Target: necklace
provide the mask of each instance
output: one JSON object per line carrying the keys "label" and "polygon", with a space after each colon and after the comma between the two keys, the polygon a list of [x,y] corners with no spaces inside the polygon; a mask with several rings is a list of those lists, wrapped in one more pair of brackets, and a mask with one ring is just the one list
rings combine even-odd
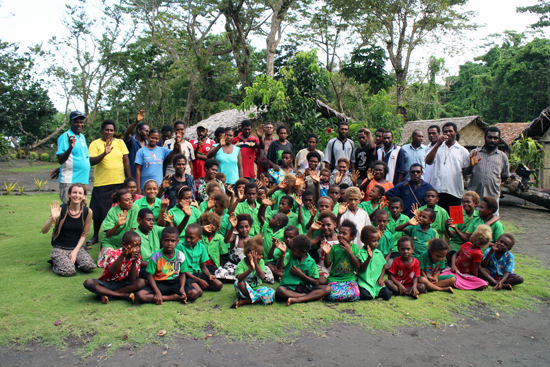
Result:
{"label": "necklace", "polygon": [[81,212],[82,212],[82,207],[79,207],[79,209],[77,213],[75,214],[72,212],[70,208],[68,209],[69,213],[70,216],[73,217],[79,217]]}

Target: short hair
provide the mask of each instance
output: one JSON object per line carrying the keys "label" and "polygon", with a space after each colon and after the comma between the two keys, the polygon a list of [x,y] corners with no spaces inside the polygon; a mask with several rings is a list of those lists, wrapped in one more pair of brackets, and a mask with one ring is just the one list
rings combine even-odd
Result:
{"label": "short hair", "polygon": [[316,142],[317,144],[319,140],[319,139],[318,135],[314,133],[309,133],[309,134],[306,141],[309,141],[310,138],[315,138]]}
{"label": "short hair", "polygon": [[490,196],[484,196],[482,200],[480,201],[485,202],[489,209],[491,209],[494,214],[498,209],[498,203],[496,199]]}
{"label": "short hair", "polygon": [[[175,234],[177,239],[179,236],[179,232],[177,228],[175,227],[168,226],[163,229],[161,233],[161,238],[163,238],[168,234]],[[202,231],[202,228],[201,229]]]}
{"label": "short hair", "polygon": [[287,150],[283,151],[282,150],[281,157],[284,155],[289,155],[291,158],[292,160],[293,158],[294,157],[292,152],[290,151],[285,151]]}
{"label": "short hair", "polygon": [[[120,200],[123,195],[131,193],[126,189],[124,188],[116,191],[111,195],[112,201],[114,203],[119,203]],[[74,183],[69,189],[68,193],[70,194],[71,192],[72,187],[76,185]],[[86,190],[84,193],[86,194]]]}
{"label": "short hair", "polygon": [[273,219],[275,219],[281,222],[281,226],[284,227],[288,224],[288,218],[286,214],[279,212],[278,212],[273,215]]}
{"label": "short hair", "polygon": [[211,211],[207,211],[202,214],[199,218],[199,219],[201,226],[208,225],[212,225],[219,229],[221,224],[221,218],[215,213]]}
{"label": "short hair", "polygon": [[470,196],[476,207],[480,204],[480,197],[478,193],[474,191],[468,191],[464,194],[464,198],[466,196]]}
{"label": "short hair", "polygon": [[432,125],[428,127],[428,133],[430,129],[435,128],[437,131],[439,135],[441,133],[441,129],[439,125]]}
{"label": "short hair", "polygon": [[222,172],[217,172],[215,177],[220,180],[222,181],[226,180],[226,175]]}
{"label": "short hair", "polygon": [[342,162],[346,163],[349,169],[350,165],[350,160],[344,157],[342,157],[337,160],[337,165]]}
{"label": "short hair", "polygon": [[192,193],[192,190],[186,185],[181,185],[176,189],[177,197],[178,199],[182,199],[184,197],[185,193],[190,192]]}
{"label": "short hair", "polygon": [[387,130],[383,127],[379,127],[375,132],[375,136],[376,134],[377,133],[382,133],[382,134]]}
{"label": "short hair", "polygon": [[378,230],[374,227],[372,225],[368,225],[364,227],[363,227],[361,231],[360,236],[361,241],[365,244],[369,241],[368,240],[369,235],[374,233],[378,234]]}
{"label": "short hair", "polygon": [[234,131],[232,127],[225,127],[224,129],[224,133],[225,133],[229,131],[235,132]]}
{"label": "short hair", "polygon": [[415,131],[414,129],[411,135],[413,137],[417,135],[418,133],[422,133],[423,135],[423,131],[419,129],[415,129]]}
{"label": "short hair", "polygon": [[173,126],[175,130],[176,128],[176,126],[179,125],[183,125],[185,130],[186,126],[186,125],[184,121],[182,120],[176,120],[175,122],[174,120]]}
{"label": "short hair", "polygon": [[385,194],[385,188],[383,186],[379,185],[375,185],[371,190],[372,192],[372,189],[376,188],[381,196],[384,196]]}
{"label": "short hair", "polygon": [[147,214],[149,214],[154,215],[154,214],[151,209],[147,208],[143,208],[138,212],[138,216],[136,216],[140,219],[144,219]]}
{"label": "short hair", "polygon": [[215,130],[214,135],[216,139],[219,135],[226,133],[225,132],[225,128],[223,127],[219,127]]}
{"label": "short hair", "polygon": [[240,214],[236,216],[237,220],[237,225],[238,227],[239,223],[243,221],[247,221],[248,222],[250,226],[252,226],[254,222],[253,218],[248,214]]}
{"label": "short hair", "polygon": [[143,126],[147,126],[149,125],[145,122],[141,122],[143,123],[139,123],[136,127],[136,129],[137,131],[142,130]]}
{"label": "short hair", "polygon": [[216,181],[212,181],[207,184],[205,190],[207,196],[210,196],[212,192],[212,190],[216,187],[218,187],[220,190],[221,192],[221,187],[219,183]]}
{"label": "short hair", "polygon": [[257,184],[253,182],[250,182],[246,184],[244,188],[244,191],[246,194],[247,190],[252,189],[256,189],[257,191],[258,187]]}
{"label": "short hair", "polygon": [[434,192],[438,198],[439,194],[438,191],[434,188],[428,188],[426,191],[426,195],[429,192]]}
{"label": "short hair", "polygon": [[229,206],[229,196],[224,193],[220,191],[213,194],[212,197],[215,201],[219,201],[219,202],[224,209],[228,208]]}
{"label": "short hair", "polygon": [[340,183],[338,186],[342,189],[340,190],[344,190],[344,191],[350,187],[350,185],[346,183]]}
{"label": "short hair", "polygon": [[209,169],[214,166],[218,166],[219,168],[219,162],[215,159],[209,159],[205,161],[204,167],[205,169]]}
{"label": "short hair", "polygon": [[291,208],[294,204],[294,198],[292,196],[286,195],[280,199],[280,202],[284,200],[285,201],[286,201],[287,203]]}
{"label": "short hair", "polygon": [[324,169],[321,169],[319,173],[322,174],[324,172],[328,174],[330,177],[331,172],[332,171],[326,168],[322,168]]}
{"label": "short hair", "polygon": [[[130,230],[130,231],[125,232],[122,238],[122,242],[127,243],[132,243],[138,240],[138,239],[141,240],[141,239],[138,233]],[[170,228],[174,228],[176,227],[172,227]]]}
{"label": "short hair", "polygon": [[499,139],[501,136],[501,132],[499,128],[495,126],[491,126],[485,130],[485,135],[483,136],[487,137],[489,132],[497,132],[499,135]]}
{"label": "short hair", "polygon": [[338,128],[340,128],[342,126],[348,126],[349,129],[349,123],[347,121],[343,121],[338,124]]}
{"label": "short hair", "polygon": [[289,183],[291,182],[295,182],[296,178],[296,176],[294,174],[290,173],[285,173],[284,178],[285,181],[289,181]]}
{"label": "short hair", "polygon": [[259,249],[264,247],[264,243],[261,234],[259,234],[255,236],[244,241],[243,253],[245,256],[252,251],[261,252],[263,253],[263,251],[259,251]]}
{"label": "short hair", "polygon": [[400,237],[397,243],[397,246],[399,250],[400,248],[402,243],[409,242],[411,243],[412,248],[414,248],[414,243],[413,239],[409,236],[405,236],[407,235]]}
{"label": "short hair", "polygon": [[329,191],[334,188],[338,188],[339,191],[341,191],[341,187],[339,185],[333,184],[331,186],[330,184],[328,191]]}
{"label": "short hair", "polygon": [[149,136],[150,135],[155,133],[160,134],[159,130],[155,128],[151,128],[149,132]]}
{"label": "short hair", "polygon": [[293,225],[291,225],[287,226],[284,230],[284,232],[291,231],[297,232],[296,233],[298,236],[299,232],[299,231],[297,227]]}
{"label": "short hair", "polygon": [[315,197],[315,193],[311,190],[305,190],[302,194],[302,198],[306,196],[311,196]]}
{"label": "short hair", "polygon": [[345,190],[345,195],[346,201],[350,195],[358,195],[360,199],[361,197],[361,192],[359,188],[357,187],[350,187]]}
{"label": "short hair", "polygon": [[173,158],[172,162],[173,166],[175,166],[177,161],[181,159],[184,159],[185,161],[186,166],[188,162],[188,161],[186,156],[183,154],[178,154]]}
{"label": "short hair", "polygon": [[246,119],[242,121],[241,124],[241,128],[248,126],[252,127],[250,126],[252,126],[252,122],[250,120]]}
{"label": "short hair", "polygon": [[444,239],[440,238],[433,238],[428,241],[428,251],[432,252],[435,251],[448,251],[450,250],[449,245]]}
{"label": "short hair", "polygon": [[330,201],[330,205],[333,209],[334,205],[334,203],[333,199],[329,196],[325,196],[320,198],[319,199],[317,202],[317,207],[319,206],[319,202],[324,199],[328,200]]}
{"label": "short hair", "polygon": [[498,238],[503,237],[508,238],[510,241],[510,250],[512,249],[515,244],[515,238],[512,234],[508,233],[504,233]]}
{"label": "short hair", "polygon": [[311,241],[307,236],[303,235],[298,235],[292,239],[292,247],[295,249],[300,251],[309,252],[311,248]]}
{"label": "short hair", "polygon": [[393,203],[398,203],[402,206],[400,207],[404,207],[404,205],[403,200],[399,197],[395,196],[391,198],[390,197],[389,204],[390,206]]}
{"label": "short hair", "polygon": [[492,239],[492,231],[490,227],[484,224],[480,224],[472,234],[470,238],[470,242],[477,244],[480,248],[484,248],[488,246]]}
{"label": "short hair", "polygon": [[393,139],[393,132],[390,130],[386,130],[382,133],[384,134],[388,134],[387,133],[391,134],[391,135]]}
{"label": "short hair", "polygon": [[445,131],[445,128],[449,126],[450,126],[455,130],[453,131],[458,132],[458,128],[456,124],[452,122],[448,122],[443,125],[442,130]]}
{"label": "short hair", "polygon": [[279,125],[278,124],[276,131],[278,135],[280,132],[280,130],[285,129],[287,133],[289,133],[289,129],[287,125],[283,124]]}
{"label": "short hair", "polygon": [[384,162],[380,160],[378,160],[374,162],[371,167],[374,169],[377,165],[381,165],[383,166],[384,174],[388,175],[389,169],[388,165]]}
{"label": "short hair", "polygon": [[436,217],[436,211],[430,208],[426,208],[421,211],[429,214],[429,216],[430,220],[435,221]]}
{"label": "short hair", "polygon": [[116,124],[114,120],[110,119],[107,119],[103,121],[101,125],[101,131],[104,130],[105,126],[108,125],[112,125],[114,130],[116,131]]}
{"label": "short hair", "polygon": [[250,181],[246,178],[240,178],[235,182],[234,186],[235,188],[240,185],[242,185],[246,186]]}
{"label": "short hair", "polygon": [[372,217],[375,221],[377,217],[381,215],[384,215],[388,217],[389,219],[389,214],[386,210],[382,209],[378,209],[373,212]]}
{"label": "short hair", "polygon": [[350,233],[353,238],[355,238],[357,234],[357,228],[356,224],[352,221],[348,219],[345,220],[341,222],[340,228],[344,227],[349,228],[351,233]]}
{"label": "short hair", "polygon": [[319,214],[318,219],[319,221],[324,220],[322,219],[328,218],[335,223],[337,222],[337,218],[332,211],[323,211]]}
{"label": "short hair", "polygon": [[173,132],[173,129],[171,125],[163,125],[161,128],[161,132]]}
{"label": "short hair", "polygon": [[318,151],[312,151],[308,153],[306,157],[307,161],[308,161],[312,158],[317,158],[320,163],[321,161],[321,157]]}
{"label": "short hair", "polygon": [[411,164],[411,165],[409,169],[410,170],[415,167],[420,167],[420,168],[423,172],[423,168],[421,164],[419,163],[415,163]]}
{"label": "short hair", "polygon": [[201,225],[197,223],[191,223],[193,224],[189,224],[185,229],[185,231],[190,230],[195,230],[197,231],[199,236],[202,236],[203,232]]}
{"label": "short hair", "polygon": [[128,177],[124,180],[123,187],[126,188],[129,183],[132,182],[136,183],[137,186],[137,180],[133,177]]}

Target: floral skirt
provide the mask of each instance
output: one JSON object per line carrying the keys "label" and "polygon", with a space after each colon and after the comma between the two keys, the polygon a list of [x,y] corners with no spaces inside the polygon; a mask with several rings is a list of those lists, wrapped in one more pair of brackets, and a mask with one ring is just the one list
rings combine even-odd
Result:
{"label": "floral skirt", "polygon": [[350,281],[346,282],[332,282],[328,284],[331,288],[331,293],[327,296],[327,300],[335,302],[353,302],[358,301],[360,297],[360,293],[358,285],[356,281]]}
{"label": "floral skirt", "polygon": [[259,300],[262,301],[264,305],[268,305],[272,303],[274,298],[275,293],[273,289],[268,287],[262,287],[256,290],[253,290],[248,283],[245,282],[247,290],[250,296],[251,297],[247,297],[243,295],[238,286],[238,280],[235,280],[234,285],[235,292],[238,299],[243,299],[250,298],[253,304]]}

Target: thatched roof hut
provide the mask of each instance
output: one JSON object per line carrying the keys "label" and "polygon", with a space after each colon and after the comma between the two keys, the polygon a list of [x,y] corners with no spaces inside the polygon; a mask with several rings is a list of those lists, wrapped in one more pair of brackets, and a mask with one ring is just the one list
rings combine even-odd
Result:
{"label": "thatched roof hut", "polygon": [[[545,154],[544,161],[544,168],[539,175],[542,188],[550,188],[550,106],[541,112],[539,116],[532,121],[521,133],[526,137],[529,137],[537,141],[543,145]],[[520,138],[521,134],[520,134],[515,138]]]}
{"label": "thatched roof hut", "polygon": [[[215,130],[219,127],[230,127],[234,129],[239,128],[242,121],[248,119],[253,121],[256,119],[249,117],[251,113],[257,116],[257,108],[252,108],[252,109],[240,112],[238,109],[234,109],[223,111],[213,115],[206,119],[201,121],[202,122],[208,124],[208,137],[213,139]],[[196,126],[191,126],[187,128],[185,135],[185,139],[189,140],[197,137],[196,130]]]}
{"label": "thatched roof hut", "polygon": [[499,123],[492,125],[500,129],[501,133],[501,139],[509,146],[515,140],[520,136],[523,131],[530,123]]}

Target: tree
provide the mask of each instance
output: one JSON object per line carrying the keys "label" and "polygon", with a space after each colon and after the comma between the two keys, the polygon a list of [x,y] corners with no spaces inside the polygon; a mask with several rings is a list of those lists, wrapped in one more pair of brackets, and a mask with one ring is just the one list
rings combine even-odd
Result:
{"label": "tree", "polygon": [[517,10],[520,13],[524,13],[528,12],[530,13],[539,15],[539,21],[535,23],[530,25],[533,28],[542,28],[550,26],[550,1],[546,0],[538,0],[538,4],[524,7],[518,7]]}
{"label": "tree", "polygon": [[403,105],[404,101],[404,94],[411,56],[416,47],[427,42],[439,42],[441,35],[460,35],[465,29],[473,29],[477,26],[468,21],[473,12],[462,11],[461,7],[466,4],[468,0],[396,0],[392,1],[384,0],[330,0],[329,3],[336,9],[341,9],[342,16],[351,23],[362,40],[362,45],[372,44],[373,40],[378,40],[384,44],[394,71],[396,79],[397,112],[405,115],[406,111]]}

